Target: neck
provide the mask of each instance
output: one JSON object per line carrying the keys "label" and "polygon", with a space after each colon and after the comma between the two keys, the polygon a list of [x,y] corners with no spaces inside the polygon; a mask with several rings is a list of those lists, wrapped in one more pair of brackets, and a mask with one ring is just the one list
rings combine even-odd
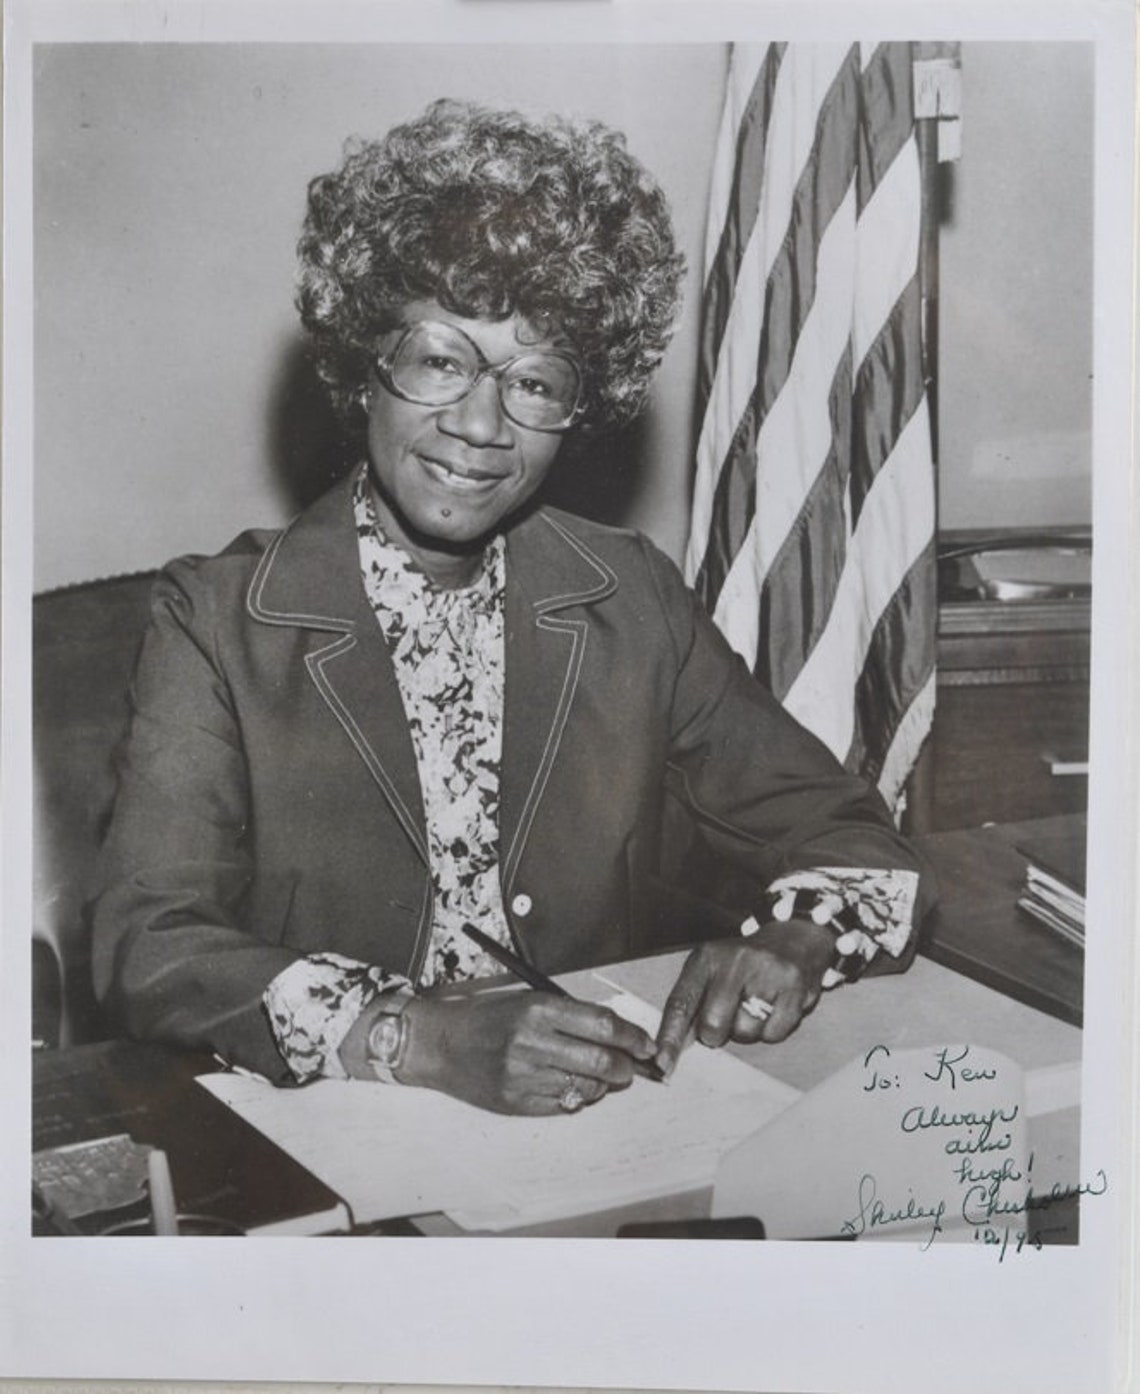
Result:
{"label": "neck", "polygon": [[394,540],[409,553],[416,564],[436,586],[442,589],[458,589],[472,585],[478,578],[482,564],[483,552],[481,545],[475,553],[451,553],[421,548],[402,538]]}
{"label": "neck", "polygon": [[425,536],[399,516],[370,478],[369,488],[379,524],[387,539],[406,552],[418,568],[440,589],[459,589],[473,584],[480,574],[487,538],[480,538],[470,542],[451,544]]}

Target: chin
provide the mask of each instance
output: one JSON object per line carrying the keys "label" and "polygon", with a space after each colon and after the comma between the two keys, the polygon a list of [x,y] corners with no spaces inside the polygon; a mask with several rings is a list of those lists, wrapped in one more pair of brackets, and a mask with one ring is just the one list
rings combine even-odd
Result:
{"label": "chin", "polygon": [[447,550],[464,551],[477,550],[486,544],[494,534],[504,526],[508,519],[500,514],[490,519],[474,516],[459,508],[454,508],[451,517],[442,516],[442,509],[433,512],[430,517],[413,520],[413,525],[424,543]]}

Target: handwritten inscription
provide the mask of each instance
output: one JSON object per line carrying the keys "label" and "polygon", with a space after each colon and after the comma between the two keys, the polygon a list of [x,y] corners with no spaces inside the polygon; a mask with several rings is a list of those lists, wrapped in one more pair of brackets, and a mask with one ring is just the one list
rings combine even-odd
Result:
{"label": "handwritten inscription", "polygon": [[962,1201],[962,1215],[969,1223],[980,1225],[988,1224],[996,1216],[1026,1213],[1031,1210],[1042,1210],[1060,1202],[1082,1195],[1100,1196],[1107,1192],[1107,1176],[1103,1169],[1099,1169],[1094,1180],[1073,1185],[1054,1184],[1048,1192],[1038,1194],[1028,1187],[1023,1200],[1004,1200],[999,1197],[995,1187],[972,1186],[966,1191]]}
{"label": "handwritten inscription", "polygon": [[949,1154],[983,1152],[1008,1149],[1013,1139],[1007,1130],[995,1136],[995,1123],[1013,1123],[1018,1116],[1019,1108],[1016,1104],[1009,1108],[993,1108],[983,1112],[966,1111],[946,1113],[936,1104],[931,1107],[918,1106],[907,1109],[902,1116],[900,1127],[904,1133],[933,1128],[964,1129],[970,1136],[949,1138],[945,1144],[945,1151]]}
{"label": "handwritten inscription", "polygon": [[[926,1162],[912,1173],[896,1171],[885,1181],[872,1170],[864,1170],[858,1183],[853,1214],[841,1223],[844,1236],[872,1235],[896,1230],[919,1233],[924,1251],[953,1223],[958,1232],[995,1251],[1000,1262],[1008,1253],[1040,1248],[1049,1236],[1065,1231],[1065,1225],[1046,1226],[1041,1211],[1077,1196],[1103,1196],[1109,1185],[1103,1168],[1089,1181],[1035,1190],[1033,1183],[1034,1154],[1026,1145],[1027,1132],[1020,1102],[1020,1072],[1001,1056],[963,1046],[946,1046],[923,1055],[909,1050],[894,1056],[888,1044],[875,1044],[863,1057],[862,1093],[875,1097],[877,1109],[890,1108],[889,1097],[897,1096],[897,1130]],[[946,1159],[943,1181],[930,1171],[931,1150]],[[915,1187],[899,1183],[899,1174],[923,1177]],[[1003,1082],[1002,1068],[1017,1077]]]}
{"label": "handwritten inscription", "polygon": [[960,1066],[960,1074],[963,1084],[997,1079],[997,1069],[975,1069],[963,1063],[969,1055],[970,1049],[967,1045],[957,1054],[952,1057],[948,1047],[937,1053],[936,1073],[925,1072],[925,1077],[933,1082],[947,1080],[952,1090],[957,1087],[959,1072],[956,1067]]}
{"label": "handwritten inscription", "polygon": [[870,1079],[863,1087],[865,1092],[895,1088],[900,1086],[899,1074],[888,1071],[881,1076],[877,1068],[872,1066],[871,1062],[881,1055],[889,1061],[890,1051],[886,1045],[877,1045],[870,1050],[864,1058],[864,1068],[870,1070]]}
{"label": "handwritten inscription", "polygon": [[855,1217],[843,1223],[842,1234],[857,1236],[879,1227],[887,1227],[904,1223],[909,1225],[918,1220],[928,1219],[932,1221],[929,1236],[921,1246],[923,1250],[929,1247],[936,1235],[943,1232],[941,1223],[947,1208],[945,1200],[939,1200],[935,1205],[924,1205],[911,1194],[904,1205],[890,1205],[878,1197],[875,1176],[866,1172],[859,1184],[859,1212]]}

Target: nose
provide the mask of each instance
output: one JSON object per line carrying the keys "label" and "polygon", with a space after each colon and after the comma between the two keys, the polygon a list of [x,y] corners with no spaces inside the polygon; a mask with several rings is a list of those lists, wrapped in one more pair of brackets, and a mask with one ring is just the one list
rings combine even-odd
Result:
{"label": "nose", "polygon": [[479,380],[466,396],[442,409],[436,417],[439,429],[472,445],[487,447],[512,445],[513,438],[508,419],[503,411],[497,381],[488,373]]}

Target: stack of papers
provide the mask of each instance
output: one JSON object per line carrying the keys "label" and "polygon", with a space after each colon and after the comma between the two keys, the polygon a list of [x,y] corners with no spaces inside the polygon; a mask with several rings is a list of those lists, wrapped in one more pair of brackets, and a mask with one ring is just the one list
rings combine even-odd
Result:
{"label": "stack of papers", "polygon": [[[204,1076],[200,1083],[329,1186],[349,1205],[355,1223],[443,1211],[465,1229],[497,1231],[596,1211],[711,1184],[721,1156],[797,1099],[799,1092],[724,1052],[693,1044],[684,1053],[671,1079],[663,1084],[641,1078],[579,1113],[545,1118],[507,1117],[489,1113],[434,1091],[356,1081],[322,1081],[294,1090],[278,1090],[261,1081],[232,1073]],[[653,1031],[658,1013],[640,999],[621,992],[604,1004]]]}
{"label": "stack of papers", "polygon": [[1054,873],[1032,863],[1027,868],[1025,889],[1017,903],[1025,911],[1071,943],[1083,948],[1085,941],[1085,896],[1077,887]]}

